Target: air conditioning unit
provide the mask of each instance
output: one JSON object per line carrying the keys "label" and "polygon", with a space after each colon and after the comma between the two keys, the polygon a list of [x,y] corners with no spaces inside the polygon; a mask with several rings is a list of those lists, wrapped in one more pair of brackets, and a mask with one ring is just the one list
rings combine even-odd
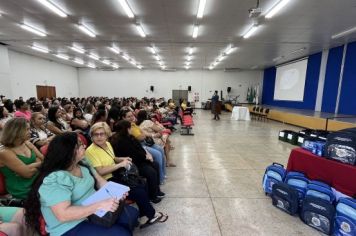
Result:
{"label": "air conditioning unit", "polygon": [[238,72],[243,70],[240,68],[226,68],[225,67],[224,72]]}

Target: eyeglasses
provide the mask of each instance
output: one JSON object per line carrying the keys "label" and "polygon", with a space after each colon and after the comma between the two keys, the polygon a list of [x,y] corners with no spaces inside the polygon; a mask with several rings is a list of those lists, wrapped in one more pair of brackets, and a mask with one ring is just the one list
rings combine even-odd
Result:
{"label": "eyeglasses", "polygon": [[93,133],[92,136],[95,137],[102,137],[106,136],[106,133],[102,132],[103,133]]}

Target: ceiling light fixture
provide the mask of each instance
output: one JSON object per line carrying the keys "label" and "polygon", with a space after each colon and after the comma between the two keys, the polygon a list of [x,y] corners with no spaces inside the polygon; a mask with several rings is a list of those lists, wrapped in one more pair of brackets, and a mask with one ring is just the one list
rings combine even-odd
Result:
{"label": "ceiling light fixture", "polygon": [[220,55],[217,59],[218,62],[220,62],[225,59],[225,55]]}
{"label": "ceiling light fixture", "polygon": [[158,55],[154,55],[154,58],[158,61],[162,60],[161,59]]}
{"label": "ceiling light fixture", "polygon": [[111,65],[110,61],[108,60],[103,60],[101,61],[103,64],[110,65]]}
{"label": "ceiling light fixture", "polygon": [[254,34],[258,28],[260,26],[256,25],[253,25],[243,36],[244,39],[246,39],[252,36],[252,34]]}
{"label": "ceiling light fixture", "polygon": [[51,2],[47,0],[38,0],[38,2],[39,2],[55,13],[60,16],[63,17],[67,17],[67,14],[57,6]]}
{"label": "ceiling light fixture", "polygon": [[119,0],[119,2],[127,15],[129,18],[134,18],[134,15],[126,0]]}
{"label": "ceiling light fixture", "polygon": [[31,48],[37,51],[44,53],[49,53],[49,50],[44,48],[33,45],[34,46],[30,46]]}
{"label": "ceiling light fixture", "polygon": [[192,36],[194,39],[197,38],[199,29],[199,26],[198,25],[194,25],[193,30]]}
{"label": "ceiling light fixture", "polygon": [[112,67],[116,69],[120,68],[119,67],[119,65],[115,63],[112,63]]}
{"label": "ceiling light fixture", "polygon": [[190,67],[189,66],[185,66],[185,68],[187,71]]}
{"label": "ceiling light fixture", "polygon": [[342,32],[332,35],[332,37],[330,38],[335,39],[340,38],[353,33],[356,32],[356,27],[352,27],[354,28],[351,28]]}
{"label": "ceiling light fixture", "polygon": [[194,58],[192,56],[188,56],[187,59],[187,61],[190,61]]}
{"label": "ceiling light fixture", "polygon": [[135,25],[136,29],[140,35],[141,37],[145,38],[146,36],[146,35],[141,25],[139,24],[137,24]]}
{"label": "ceiling light fixture", "polygon": [[90,63],[88,63],[87,66],[91,68],[95,69],[96,67],[94,64]]}
{"label": "ceiling light fixture", "polygon": [[157,53],[154,47],[153,46],[149,47],[149,48],[152,54],[157,54]]}
{"label": "ceiling light fixture", "polygon": [[209,66],[209,70],[213,70],[215,68],[213,66]]}
{"label": "ceiling light fixture", "polygon": [[164,62],[162,61],[158,61],[158,64],[161,66],[165,65],[164,64]]}
{"label": "ceiling light fixture", "polygon": [[193,49],[194,51],[193,47],[190,47],[188,53],[190,55],[194,54],[193,53]]}
{"label": "ceiling light fixture", "polygon": [[200,0],[199,3],[198,11],[197,16],[198,19],[202,19],[203,17],[205,7],[206,3],[206,0]]}
{"label": "ceiling light fixture", "polygon": [[99,57],[97,55],[93,54],[89,54],[89,57],[95,60],[99,60]]}
{"label": "ceiling light fixture", "polygon": [[280,60],[284,58],[283,56],[280,56],[273,59],[274,63],[275,62]]}
{"label": "ceiling light fixture", "polygon": [[78,64],[83,65],[84,63],[81,59],[77,59],[77,58],[73,61]]}
{"label": "ceiling light fixture", "polygon": [[70,48],[70,49],[81,54],[84,54],[85,52],[85,50],[81,48],[73,46],[72,46],[68,48]]}
{"label": "ceiling light fixture", "polygon": [[233,52],[236,48],[235,46],[234,48],[232,44],[231,44],[229,45],[228,46],[225,50],[224,52],[227,56],[228,55]]}
{"label": "ceiling light fixture", "polygon": [[28,24],[21,24],[20,27],[26,30],[42,37],[48,36],[45,34],[47,33],[45,33],[40,30],[35,28],[35,27],[27,25]]}
{"label": "ceiling light fixture", "polygon": [[290,53],[290,55],[299,53],[307,49],[304,47],[302,48],[301,48]]}
{"label": "ceiling light fixture", "polygon": [[120,51],[117,47],[113,46],[108,48],[113,52],[117,54],[120,54]]}
{"label": "ceiling light fixture", "polygon": [[143,67],[142,65],[137,65],[137,68],[141,70]]}
{"label": "ceiling light fixture", "polygon": [[91,37],[95,38],[96,36],[96,34],[90,29],[86,26],[82,24],[78,24],[78,28],[83,32]]}
{"label": "ceiling light fixture", "polygon": [[69,57],[65,55],[60,54],[56,54],[55,56],[61,59],[65,60],[69,60]]}
{"label": "ceiling light fixture", "polygon": [[288,4],[289,0],[281,0],[271,8],[265,16],[265,18],[271,18],[284,7]]}
{"label": "ceiling light fixture", "polygon": [[123,59],[124,58],[126,61],[130,61],[130,59],[127,55],[123,54],[121,55]]}

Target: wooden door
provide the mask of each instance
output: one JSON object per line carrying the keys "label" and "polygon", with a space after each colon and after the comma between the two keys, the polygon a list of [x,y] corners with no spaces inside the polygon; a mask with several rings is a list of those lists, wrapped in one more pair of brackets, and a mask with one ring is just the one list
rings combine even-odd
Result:
{"label": "wooden door", "polygon": [[49,98],[56,97],[56,90],[55,86],[46,86],[36,85],[37,94],[37,98],[39,99],[44,98]]}

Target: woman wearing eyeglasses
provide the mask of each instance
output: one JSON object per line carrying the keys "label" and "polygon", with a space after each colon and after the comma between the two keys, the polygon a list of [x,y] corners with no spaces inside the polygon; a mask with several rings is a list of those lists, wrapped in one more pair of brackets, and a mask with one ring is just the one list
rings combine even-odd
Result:
{"label": "woman wearing eyeglasses", "polygon": [[[113,176],[113,174],[123,168],[128,169],[132,164],[132,159],[128,157],[116,157],[113,149],[111,145],[107,140],[111,135],[110,127],[104,122],[98,122],[91,127],[90,134],[93,142],[87,149],[85,153],[86,157],[99,174],[106,180],[121,183],[123,181],[119,179],[118,175]],[[130,186],[130,189],[128,199],[135,201],[138,206],[141,216],[145,216],[148,218],[147,222],[140,227],[144,227],[159,222],[163,222],[168,218],[161,213],[157,213],[150,202],[146,184],[142,184],[135,186]],[[157,197],[151,201],[159,202],[161,199]]]}

